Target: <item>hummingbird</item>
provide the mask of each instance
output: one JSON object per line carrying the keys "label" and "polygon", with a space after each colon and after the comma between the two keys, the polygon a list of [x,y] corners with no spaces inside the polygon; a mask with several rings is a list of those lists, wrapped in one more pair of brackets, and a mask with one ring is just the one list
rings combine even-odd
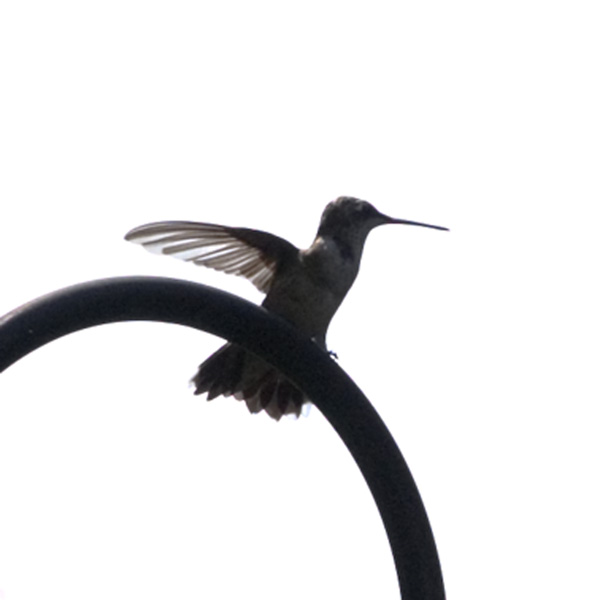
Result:
{"label": "hummingbird", "polygon": [[[371,230],[383,224],[402,224],[447,231],[447,228],[413,221],[392,218],[381,213],[371,203],[351,197],[343,196],[329,203],[324,209],[314,242],[306,249],[300,249],[281,237],[259,230],[188,221],[168,221],[151,223],[134,228],[126,234],[125,240],[143,245],[148,250],[235,275],[245,277],[266,295],[261,305],[268,311],[286,320],[327,352],[326,335],[331,320],[357,277],[366,238]],[[262,359],[229,341],[204,361],[191,381],[197,395],[207,392],[207,401],[222,395],[244,401],[252,414],[263,410],[277,421],[284,415],[299,416],[310,399],[286,377]]]}

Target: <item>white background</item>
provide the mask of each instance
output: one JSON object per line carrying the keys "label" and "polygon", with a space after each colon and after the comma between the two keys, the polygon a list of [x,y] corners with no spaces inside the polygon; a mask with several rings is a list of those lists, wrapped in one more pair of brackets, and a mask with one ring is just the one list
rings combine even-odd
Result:
{"label": "white background", "polygon": [[[362,197],[392,216],[449,226],[451,233],[388,226],[370,234],[358,281],[330,327],[328,343],[386,421],[418,481],[436,536],[450,599],[599,598],[598,435],[598,215],[600,148],[599,21],[595,2],[201,2],[40,2],[7,0],[0,5],[0,175],[2,284],[0,314],[54,289],[100,277],[141,274],[190,278],[261,301],[250,283],[146,253],[121,239],[128,229],[153,220],[186,219],[263,228],[304,247],[311,243],[324,204],[342,194]],[[205,334],[168,325],[138,323],[107,326],[66,337],[26,357],[0,376],[0,597],[4,600],[104,598],[395,598],[399,594],[387,541],[374,503],[350,456],[316,408],[305,418],[276,423],[228,398],[206,403],[186,387],[198,364],[221,343]]]}

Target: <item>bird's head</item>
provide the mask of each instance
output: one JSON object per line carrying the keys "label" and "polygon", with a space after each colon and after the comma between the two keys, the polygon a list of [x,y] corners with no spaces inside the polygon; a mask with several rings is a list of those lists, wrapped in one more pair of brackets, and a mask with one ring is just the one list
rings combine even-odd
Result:
{"label": "bird's head", "polygon": [[419,226],[441,230],[447,230],[447,228],[406,220],[393,218],[379,212],[374,206],[367,202],[356,198],[343,196],[328,204],[322,215],[317,235],[321,236],[340,237],[363,244],[369,232],[375,227],[386,224],[399,224]]}

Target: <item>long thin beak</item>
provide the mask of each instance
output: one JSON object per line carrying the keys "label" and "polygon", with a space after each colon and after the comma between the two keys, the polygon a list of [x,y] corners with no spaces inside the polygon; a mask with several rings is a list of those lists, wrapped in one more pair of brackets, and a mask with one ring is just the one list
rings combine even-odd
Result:
{"label": "long thin beak", "polygon": [[385,220],[384,224],[399,224],[416,226],[430,228],[445,231],[449,231],[449,228],[433,225],[407,220],[400,219],[396,219],[389,217],[385,215],[381,215]]}

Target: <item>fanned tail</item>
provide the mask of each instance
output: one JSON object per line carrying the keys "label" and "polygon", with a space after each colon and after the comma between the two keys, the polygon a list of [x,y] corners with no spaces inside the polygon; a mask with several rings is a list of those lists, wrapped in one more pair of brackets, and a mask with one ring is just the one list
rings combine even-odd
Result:
{"label": "fanned tail", "polygon": [[201,364],[197,373],[192,380],[196,395],[207,392],[207,400],[211,400],[218,396],[233,396],[239,400],[244,400],[251,413],[257,413],[263,410],[270,416],[278,421],[285,414],[301,415],[302,406],[309,401],[305,394],[273,367],[255,355],[232,343],[227,343],[218,350]]}

